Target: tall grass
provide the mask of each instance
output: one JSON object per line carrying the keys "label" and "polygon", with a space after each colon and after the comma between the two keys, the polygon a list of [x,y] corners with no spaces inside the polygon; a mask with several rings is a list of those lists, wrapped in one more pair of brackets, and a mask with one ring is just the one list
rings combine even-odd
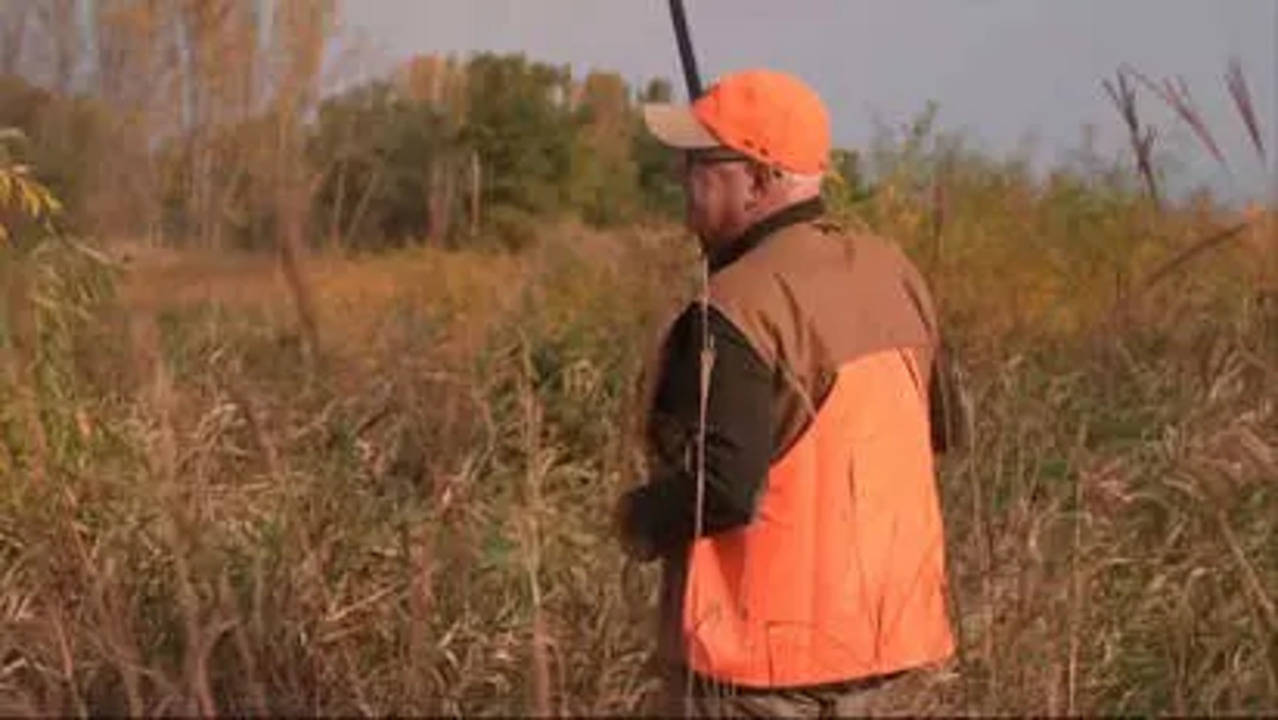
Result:
{"label": "tall grass", "polygon": [[[38,301],[22,310],[39,340],[40,364],[0,386],[0,714],[598,714],[633,712],[656,687],[651,665],[656,569],[625,564],[606,526],[613,500],[644,467],[636,431],[644,363],[670,310],[694,295],[693,252],[677,232],[661,226],[605,235],[570,225],[550,227],[521,255],[421,250],[380,257],[317,260],[313,279],[326,350],[309,365],[283,280],[265,259],[141,255],[115,284],[102,264],[67,246],[53,247],[38,265]],[[1278,315],[1254,269],[1264,245],[1229,245],[1170,272],[1114,321],[1114,309],[1180,250],[1231,219],[1202,204],[1156,213],[1131,182],[1061,173],[1037,184],[1013,164],[979,162],[956,151],[946,170],[944,223],[929,222],[928,194],[906,168],[851,219],[901,241],[938,286],[949,334],[962,356],[976,416],[971,450],[943,461],[941,478],[960,657],[899,689],[893,700],[903,711],[958,713],[1257,713],[1278,709]],[[37,408],[34,425],[13,412],[21,396]]]}

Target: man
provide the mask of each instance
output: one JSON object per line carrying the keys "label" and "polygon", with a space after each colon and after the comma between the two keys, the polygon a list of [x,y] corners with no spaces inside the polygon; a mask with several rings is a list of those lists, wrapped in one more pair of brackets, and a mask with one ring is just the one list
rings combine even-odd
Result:
{"label": "man", "polygon": [[617,519],[623,543],[633,558],[665,560],[660,651],[671,667],[671,694],[680,710],[702,715],[818,715],[862,713],[872,692],[906,671],[944,660],[954,651],[946,609],[943,531],[935,485],[929,407],[938,329],[930,297],[917,271],[897,249],[873,237],[848,235],[824,218],[820,192],[831,143],[828,114],[817,94],[791,75],[761,70],[727,75],[690,107],[645,106],[647,128],[664,144],[684,152],[687,223],[700,240],[710,271],[707,303],[688,306],[666,336],[649,419],[655,467],[649,482],[621,498]]}

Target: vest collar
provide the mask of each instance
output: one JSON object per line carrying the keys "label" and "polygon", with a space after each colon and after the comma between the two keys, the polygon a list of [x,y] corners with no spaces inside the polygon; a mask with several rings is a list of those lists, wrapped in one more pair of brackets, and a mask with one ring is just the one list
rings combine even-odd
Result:
{"label": "vest collar", "polygon": [[754,224],[735,240],[728,243],[709,255],[710,272],[715,273],[731,264],[761,244],[769,237],[780,230],[789,226],[817,219],[826,211],[821,197],[816,197],[784,207]]}

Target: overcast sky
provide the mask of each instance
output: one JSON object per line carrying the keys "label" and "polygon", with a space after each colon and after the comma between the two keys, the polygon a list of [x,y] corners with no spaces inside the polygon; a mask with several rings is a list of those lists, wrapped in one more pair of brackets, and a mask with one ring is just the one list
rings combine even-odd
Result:
{"label": "overcast sky", "polygon": [[[965,131],[985,149],[1007,152],[1033,137],[1039,162],[1050,162],[1079,145],[1084,124],[1095,124],[1104,150],[1117,151],[1125,132],[1099,84],[1126,61],[1155,79],[1183,75],[1233,168],[1233,179],[1217,168],[1170,113],[1148,93],[1142,109],[1167,138],[1164,147],[1190,163],[1178,185],[1206,183],[1231,196],[1250,196],[1266,191],[1265,175],[1230,101],[1222,76],[1231,55],[1242,60],[1272,158],[1278,151],[1278,72],[1278,0],[686,0],[699,61],[707,81],[722,72],[761,65],[794,72],[816,87],[830,107],[838,143],[861,147],[873,136],[876,117],[895,126],[916,115],[930,98],[938,101],[941,128]],[[345,3],[346,24],[377,49],[378,65],[422,52],[523,51],[533,58],[572,65],[579,75],[592,68],[615,70],[635,83],[660,75],[683,86],[665,0],[360,0]]]}

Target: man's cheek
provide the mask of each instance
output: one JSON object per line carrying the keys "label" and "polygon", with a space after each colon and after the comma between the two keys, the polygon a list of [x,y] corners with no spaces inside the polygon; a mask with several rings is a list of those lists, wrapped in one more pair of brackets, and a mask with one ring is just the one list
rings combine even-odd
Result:
{"label": "man's cheek", "polygon": [[700,230],[705,221],[706,210],[704,202],[704,190],[698,183],[689,182],[685,194],[685,213],[689,224],[693,230]]}

